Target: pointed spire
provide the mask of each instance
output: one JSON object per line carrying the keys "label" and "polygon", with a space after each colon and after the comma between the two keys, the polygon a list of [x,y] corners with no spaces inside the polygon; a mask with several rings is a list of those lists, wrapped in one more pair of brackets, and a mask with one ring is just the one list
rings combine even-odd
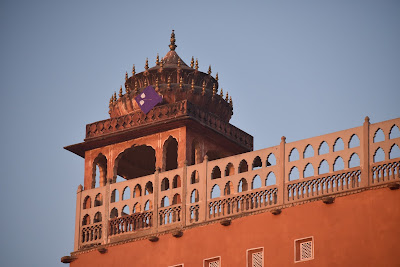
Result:
{"label": "pointed spire", "polygon": [[157,53],[156,61],[156,65],[159,65],[159,54]]}
{"label": "pointed spire", "polygon": [[230,97],[229,103],[232,108],[233,108],[233,106],[232,97]]}
{"label": "pointed spire", "polygon": [[199,67],[198,64],[198,59],[196,59],[195,68],[197,71]]}
{"label": "pointed spire", "polygon": [[213,93],[213,98],[217,93],[216,86],[214,82],[212,91]]}
{"label": "pointed spire", "polygon": [[128,79],[128,73],[126,71],[125,77],[125,81],[129,80]]}
{"label": "pointed spire", "polygon": [[135,79],[135,86],[134,84],[135,88],[135,93],[138,93],[139,89],[138,88],[138,83]]}
{"label": "pointed spire", "polygon": [[219,77],[218,76],[218,72],[217,71],[215,78],[218,83]]}
{"label": "pointed spire", "polygon": [[127,85],[126,84],[125,89],[126,93],[129,94],[130,90],[129,86]]}
{"label": "pointed spire", "polygon": [[167,85],[167,89],[170,90],[171,90],[171,76],[168,76]]}
{"label": "pointed spire", "polygon": [[190,67],[193,68],[194,68],[194,57],[192,56]]}
{"label": "pointed spire", "polygon": [[209,65],[208,73],[210,76],[212,71],[211,70],[211,65]]}
{"label": "pointed spire", "polygon": [[117,96],[115,91],[114,94],[113,99],[115,103],[117,100]]}
{"label": "pointed spire", "polygon": [[146,58],[145,68],[146,72],[149,68],[148,62],[148,58]]}
{"label": "pointed spire", "polygon": [[191,89],[193,93],[194,92],[194,88],[195,84],[194,79],[192,79],[191,85]]}
{"label": "pointed spire", "polygon": [[229,97],[228,92],[226,94],[225,101],[228,102],[229,101]]}
{"label": "pointed spire", "polygon": [[135,65],[133,64],[132,73],[133,77],[135,74]]}
{"label": "pointed spire", "polygon": [[223,88],[221,88],[220,95],[222,99],[223,97]]}
{"label": "pointed spire", "polygon": [[160,63],[160,71],[164,70],[163,69],[163,60],[161,60]]}
{"label": "pointed spire", "polygon": [[205,80],[203,80],[202,89],[202,95],[205,95],[206,84]]}
{"label": "pointed spire", "polygon": [[122,88],[122,84],[120,87],[119,93],[119,97],[120,99],[123,95],[122,92],[123,94]]}
{"label": "pointed spire", "polygon": [[113,104],[113,97],[112,95],[109,102],[109,106],[112,106]]}
{"label": "pointed spire", "polygon": [[178,60],[177,64],[178,68],[181,66],[181,59],[179,57]]}
{"label": "pointed spire", "polygon": [[170,44],[169,47],[171,51],[174,51],[177,46],[175,44],[176,39],[175,38],[175,34],[173,29],[172,31],[170,40]]}
{"label": "pointed spire", "polygon": [[184,78],[180,77],[179,86],[179,87],[182,92],[183,88],[183,79]]}

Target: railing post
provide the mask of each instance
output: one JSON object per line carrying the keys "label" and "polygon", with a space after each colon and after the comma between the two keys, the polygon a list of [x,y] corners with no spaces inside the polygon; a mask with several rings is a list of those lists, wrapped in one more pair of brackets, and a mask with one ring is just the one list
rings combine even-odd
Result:
{"label": "railing post", "polygon": [[110,197],[111,193],[110,190],[110,186],[112,179],[107,179],[105,187],[105,195],[103,201],[104,207],[103,218],[104,216],[103,225],[103,243],[106,244],[108,243],[109,231],[109,227],[110,213],[109,209],[110,203]]}
{"label": "railing post", "polygon": [[182,188],[181,207],[181,218],[182,226],[185,226],[186,224],[186,212],[187,188],[187,176],[188,178],[187,171],[187,165],[188,163],[186,159],[184,162],[183,168],[182,181]]}
{"label": "railing post", "polygon": [[361,163],[361,183],[360,187],[366,187],[370,185],[370,178],[369,176],[370,168],[369,141],[369,129],[370,123],[368,115],[367,117],[366,115],[363,127],[362,151],[363,159]]}
{"label": "railing post", "polygon": [[280,150],[279,162],[280,166],[280,176],[277,176],[277,184],[278,188],[277,205],[281,205],[285,203],[285,198],[286,194],[285,189],[285,180],[286,176],[285,171],[285,160],[286,162],[285,153],[285,148],[286,138],[287,137],[283,136],[281,137]]}
{"label": "railing post", "polygon": [[75,230],[74,247],[74,251],[77,251],[79,248],[80,239],[81,235],[80,233],[81,229],[81,222],[80,217],[81,219],[82,200],[82,194],[83,186],[81,185],[79,185],[77,191],[76,207],[75,226]]}
{"label": "railing post", "polygon": [[152,232],[154,233],[158,232],[159,220],[159,213],[158,215],[159,207],[159,189],[160,191],[159,182],[159,174],[161,170],[159,167],[156,170],[154,180],[154,186],[153,190],[154,194],[153,205],[153,223],[152,228],[153,228]]}

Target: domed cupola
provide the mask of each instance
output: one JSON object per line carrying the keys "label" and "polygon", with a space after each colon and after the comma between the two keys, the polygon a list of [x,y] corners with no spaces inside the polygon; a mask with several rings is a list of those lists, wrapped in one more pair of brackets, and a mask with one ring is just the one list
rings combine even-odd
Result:
{"label": "domed cupola", "polygon": [[160,60],[157,54],[156,63],[154,67],[149,68],[148,60],[146,58],[145,71],[136,73],[134,64],[132,71],[132,76],[128,78],[128,73],[126,73],[125,82],[125,95],[121,86],[118,99],[115,92],[110,100],[109,111],[111,118],[117,117],[131,113],[140,109],[134,98],[143,91],[143,89],[150,85],[164,98],[159,105],[165,105],[186,100],[205,111],[214,114],[223,122],[229,122],[233,113],[232,98],[223,94],[223,89],[219,90],[218,77],[218,72],[213,78],[210,65],[207,73],[199,71],[198,60],[194,61],[193,56],[189,67],[176,53],[175,36],[174,31],[172,31],[169,47],[170,51]]}

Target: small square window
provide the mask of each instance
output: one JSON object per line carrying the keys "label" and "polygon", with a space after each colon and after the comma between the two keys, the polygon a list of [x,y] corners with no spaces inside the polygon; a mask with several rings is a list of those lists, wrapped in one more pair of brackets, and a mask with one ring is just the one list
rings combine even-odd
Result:
{"label": "small square window", "polygon": [[221,265],[221,257],[217,256],[219,257],[215,257],[207,259],[204,260],[204,267],[220,267]]}
{"label": "small square window", "polygon": [[309,238],[304,238],[295,240],[295,262],[298,262],[310,260],[314,259],[314,246],[313,237],[307,237]]}
{"label": "small square window", "polygon": [[247,267],[262,267],[264,266],[263,261],[263,248],[253,248],[255,249],[251,249],[247,250]]}

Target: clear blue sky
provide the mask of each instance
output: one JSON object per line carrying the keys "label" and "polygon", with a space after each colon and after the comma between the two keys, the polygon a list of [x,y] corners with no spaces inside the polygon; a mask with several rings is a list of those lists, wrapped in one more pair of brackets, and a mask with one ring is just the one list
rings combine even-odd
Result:
{"label": "clear blue sky", "polygon": [[162,56],[167,52],[171,30],[175,29],[178,47],[176,51],[187,64],[192,56],[198,57],[201,71],[207,71],[209,63],[219,74],[221,87],[233,96],[234,114],[231,123],[253,135],[255,139],[255,150],[279,144],[282,134],[289,142],[362,125],[365,116],[370,116],[372,123],[400,117],[400,1],[256,1],[236,4],[232,1],[136,1],[35,1],[2,1],[0,3],[1,151],[1,232],[0,266],[63,266],[59,259],[73,250],[76,189],[83,182],[84,160],[64,150],[63,146],[84,141],[85,124],[108,118],[108,102],[111,94],[123,84],[125,71],[131,72],[132,64],[136,64],[137,71],[143,71],[146,57],[153,66],[157,52]]}

